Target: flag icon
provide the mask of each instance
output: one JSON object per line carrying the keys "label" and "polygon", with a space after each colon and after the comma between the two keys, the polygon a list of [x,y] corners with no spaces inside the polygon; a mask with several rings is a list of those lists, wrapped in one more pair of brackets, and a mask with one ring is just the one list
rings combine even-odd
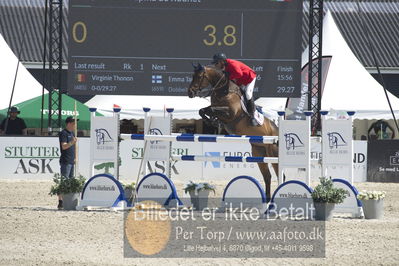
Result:
{"label": "flag icon", "polygon": [[162,75],[152,75],[152,83],[155,84],[162,84]]}
{"label": "flag icon", "polygon": [[86,82],[86,75],[82,74],[77,74],[76,77],[77,82]]}

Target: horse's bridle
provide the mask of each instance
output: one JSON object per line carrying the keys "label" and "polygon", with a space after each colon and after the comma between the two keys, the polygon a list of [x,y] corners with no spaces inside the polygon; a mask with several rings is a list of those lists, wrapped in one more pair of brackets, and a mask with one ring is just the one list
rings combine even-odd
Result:
{"label": "horse's bridle", "polygon": [[[224,87],[228,84],[228,79],[226,79],[226,83],[218,87],[219,83],[226,77],[225,73],[223,73],[223,74],[216,84],[212,87],[211,83],[209,79],[206,75],[206,71],[204,69],[200,82],[198,86],[198,91],[197,89],[194,95],[196,96],[194,97],[199,97],[203,98],[207,97],[211,95],[216,91]],[[205,78],[207,79],[210,85],[208,87],[201,89],[201,86]]]}

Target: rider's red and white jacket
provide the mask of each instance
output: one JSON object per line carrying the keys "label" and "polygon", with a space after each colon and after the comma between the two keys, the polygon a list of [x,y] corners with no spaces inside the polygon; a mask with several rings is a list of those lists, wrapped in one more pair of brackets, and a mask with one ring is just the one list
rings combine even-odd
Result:
{"label": "rider's red and white jacket", "polygon": [[239,61],[230,59],[226,59],[227,63],[225,67],[225,71],[229,73],[229,79],[232,80],[236,80],[236,84],[239,86],[245,86],[252,82],[256,77],[256,72],[252,69],[243,63]]}

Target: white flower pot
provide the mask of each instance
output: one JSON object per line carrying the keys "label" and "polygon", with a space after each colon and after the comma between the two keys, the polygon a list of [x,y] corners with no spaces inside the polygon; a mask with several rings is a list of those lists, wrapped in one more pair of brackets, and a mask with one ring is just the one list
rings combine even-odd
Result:
{"label": "white flower pot", "polygon": [[383,217],[383,199],[379,199],[381,200],[362,200],[363,209],[365,217],[365,219],[382,219]]}

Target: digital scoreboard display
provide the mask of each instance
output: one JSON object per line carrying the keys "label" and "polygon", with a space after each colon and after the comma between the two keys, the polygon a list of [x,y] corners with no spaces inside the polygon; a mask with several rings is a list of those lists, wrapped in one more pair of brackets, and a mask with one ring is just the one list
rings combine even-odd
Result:
{"label": "digital scoreboard display", "polygon": [[76,95],[161,95],[186,96],[188,87],[191,81],[193,70],[192,63],[210,64],[213,54],[222,52],[232,59],[240,60],[255,70],[257,75],[254,93],[255,97],[300,97],[302,0],[69,0],[69,36],[68,93]]}

